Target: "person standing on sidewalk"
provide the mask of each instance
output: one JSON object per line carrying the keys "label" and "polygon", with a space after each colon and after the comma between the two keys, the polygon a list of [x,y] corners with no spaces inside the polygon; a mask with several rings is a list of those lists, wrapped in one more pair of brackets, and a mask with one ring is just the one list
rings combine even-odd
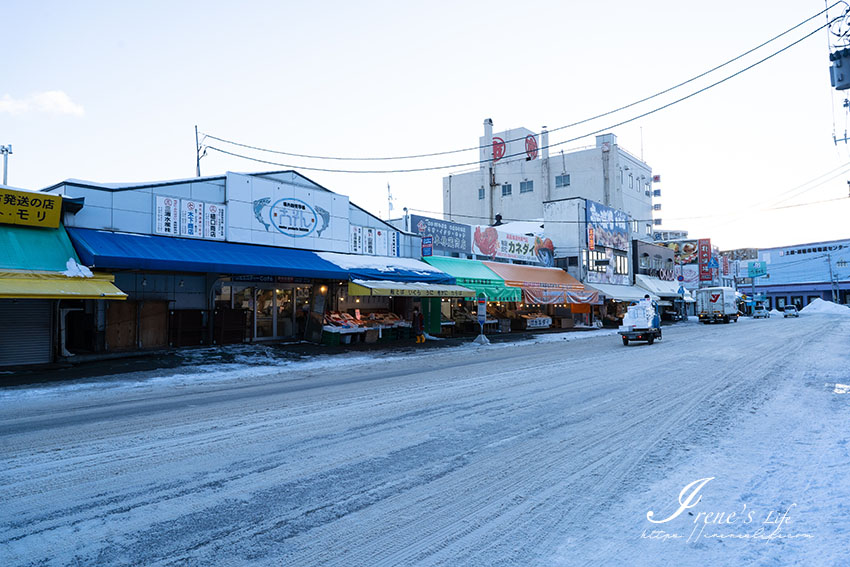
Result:
{"label": "person standing on sidewalk", "polygon": [[412,320],[412,331],[415,336],[417,345],[425,342],[424,329],[424,318],[417,307],[414,307],[413,311]]}

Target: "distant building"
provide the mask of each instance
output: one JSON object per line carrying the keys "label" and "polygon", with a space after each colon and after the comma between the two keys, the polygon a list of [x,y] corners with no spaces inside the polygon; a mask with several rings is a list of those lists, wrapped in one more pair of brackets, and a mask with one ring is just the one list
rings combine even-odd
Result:
{"label": "distant building", "polygon": [[[756,278],[755,291],[757,295],[765,294],[766,304],[769,308],[784,309],[785,305],[793,304],[800,308],[804,307],[816,298],[843,304],[850,304],[850,239],[762,249],[758,253],[758,260],[766,262],[767,276]],[[749,287],[743,287],[741,291],[746,291]]]}

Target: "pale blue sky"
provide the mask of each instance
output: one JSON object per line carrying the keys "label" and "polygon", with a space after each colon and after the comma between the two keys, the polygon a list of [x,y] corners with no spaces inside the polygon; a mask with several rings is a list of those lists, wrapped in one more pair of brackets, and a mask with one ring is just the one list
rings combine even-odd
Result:
{"label": "pale blue sky", "polygon": [[[713,3],[661,2],[321,2],[5,2],[3,8],[5,54],[0,79],[0,144],[13,144],[8,184],[35,190],[69,177],[108,182],[170,179],[194,176],[194,123],[209,133],[259,146],[323,155],[397,155],[476,146],[484,118],[493,118],[496,129],[555,127],[626,104],[697,74],[760,43],[824,8],[821,1],[738,2],[719,0]],[[640,154],[642,126],[645,159],[662,178],[664,228],[687,228],[694,237],[710,237],[722,247],[769,246],[847,237],[850,200],[777,211],[756,211],[783,199],[782,193],[850,162],[850,150],[832,143],[833,115],[843,136],[845,120],[840,98],[829,86],[827,37],[822,31],[791,50],[729,82],[663,112],[612,130],[626,150]],[[440,212],[442,172],[363,175],[302,172],[374,212],[386,215],[386,183],[391,183],[397,206]],[[268,156],[295,165],[393,168],[475,161],[475,152],[424,161],[357,164]],[[201,162],[203,174],[280,169],[212,153]],[[783,205],[847,196],[849,176],[841,175]],[[552,135],[551,142],[587,133],[638,113],[630,112]],[[758,52],[762,57],[804,34],[802,29]],[[590,138],[569,144],[567,148],[593,144]],[[804,29],[810,30],[824,22],[823,16]]]}

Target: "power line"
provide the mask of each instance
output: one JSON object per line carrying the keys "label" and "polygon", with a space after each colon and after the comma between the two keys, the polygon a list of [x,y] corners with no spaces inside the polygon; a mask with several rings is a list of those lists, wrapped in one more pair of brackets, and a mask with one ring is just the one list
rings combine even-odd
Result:
{"label": "power line", "polygon": [[[638,100],[594,116],[548,130],[549,133],[573,127],[605,117],[649,101],[693,82],[727,66],[749,55],[793,31],[823,14],[827,14],[827,26],[831,23],[828,19],[828,10],[840,3],[835,2],[830,6],[756,46],[710,69],[677,84]],[[451,150],[402,156],[367,157],[322,156],[277,150],[246,144],[204,133],[205,138],[209,138],[223,143],[267,153],[310,159],[345,161],[382,161],[412,159],[441,156],[475,150],[485,149],[489,147],[489,142],[483,145]],[[525,139],[517,138],[504,141],[506,144]]]}
{"label": "power line", "polygon": [[[829,24],[825,24],[779,50],[744,68],[728,76],[689,94],[656,108],[633,117],[605,127],[570,139],[540,147],[539,149],[546,149],[574,142],[581,139],[613,129],[653,114],[689,99],[744,73],[795,46],[824,28]],[[395,174],[434,171],[489,163],[489,159],[438,166],[389,170],[349,170],[301,166],[277,162],[244,155],[229,151],[213,146],[206,146],[210,149],[227,155],[270,165],[287,168],[332,173],[363,174]],[[524,155],[524,151],[506,156],[502,159]]]}
{"label": "power line", "polygon": [[[751,212],[766,212],[814,205],[838,201],[849,201],[847,196],[803,203],[758,209]],[[457,217],[462,218],[488,220],[490,218],[477,215],[473,215],[453,213],[446,213],[409,207],[408,210],[433,215],[446,215],[453,218]],[[727,217],[738,213],[719,213],[719,214],[695,216],[671,218],[672,221],[691,220],[698,220]],[[549,221],[541,221],[540,224],[574,224],[578,225],[585,224],[585,220],[551,220]],[[526,219],[512,218],[501,217],[503,222],[538,222]],[[641,219],[629,218],[629,221],[644,222],[652,222],[654,219]]]}

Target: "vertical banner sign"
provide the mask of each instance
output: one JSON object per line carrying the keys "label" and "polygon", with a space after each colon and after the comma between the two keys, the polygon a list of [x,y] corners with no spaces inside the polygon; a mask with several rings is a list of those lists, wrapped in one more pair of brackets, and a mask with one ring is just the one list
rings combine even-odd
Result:
{"label": "vertical banner sign", "polygon": [[181,229],[180,233],[182,236],[199,237],[204,236],[204,229],[203,225],[204,217],[204,203],[199,201],[185,200],[181,200]]}
{"label": "vertical banner sign", "polygon": [[375,255],[375,228],[365,228],[364,233],[364,254]]}
{"label": "vertical banner sign", "polygon": [[380,229],[376,229],[375,234],[375,251],[376,255],[382,256],[386,256],[388,249],[387,240],[388,234],[386,230]]}
{"label": "vertical banner sign", "polygon": [[478,296],[477,301],[477,317],[480,327],[482,336],[484,333],[484,325],[486,322],[486,315],[487,317],[486,308],[487,300],[486,296],[482,294]]}
{"label": "vertical banner sign", "polygon": [[722,255],[722,272],[721,272],[723,276],[729,276],[730,274],[730,268],[729,257],[724,255],[723,257]]}
{"label": "vertical banner sign", "polygon": [[155,231],[158,234],[173,235],[179,235],[180,231],[179,200],[171,197],[156,196],[156,224]]}
{"label": "vertical banner sign", "polygon": [[698,254],[699,276],[699,281],[712,281],[712,273],[710,265],[711,259],[711,248],[710,239],[700,239],[698,242]]}
{"label": "vertical banner sign", "polygon": [[225,240],[226,214],[226,207],[221,205],[213,204],[206,204],[204,211],[203,234],[205,238],[221,240]]}
{"label": "vertical banner sign", "polygon": [[398,234],[396,231],[392,231],[389,233],[388,244],[388,256],[396,257],[400,255],[399,251],[398,240]]}
{"label": "vertical banner sign", "polygon": [[350,246],[350,252],[359,254],[363,252],[363,228],[358,226],[351,225]]}
{"label": "vertical banner sign", "polygon": [[428,257],[432,256],[433,252],[433,238],[429,236],[425,236],[427,237],[422,237],[422,251],[421,253],[422,257]]}
{"label": "vertical banner sign", "polygon": [[589,250],[593,251],[595,249],[594,230],[592,227],[588,227],[588,246]]}

